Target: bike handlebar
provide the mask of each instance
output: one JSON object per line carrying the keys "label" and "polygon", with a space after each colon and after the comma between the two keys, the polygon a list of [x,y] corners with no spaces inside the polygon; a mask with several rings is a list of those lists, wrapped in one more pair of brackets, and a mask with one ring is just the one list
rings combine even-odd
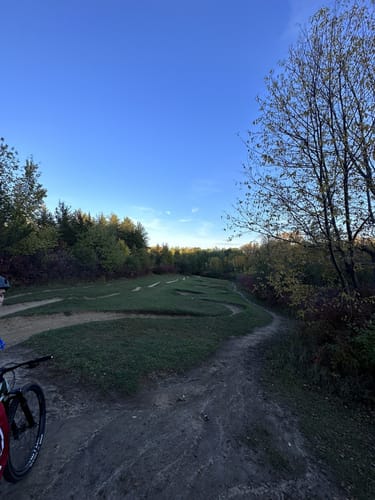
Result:
{"label": "bike handlebar", "polygon": [[49,356],[45,356],[26,361],[18,364],[12,365],[8,367],[4,367],[0,368],[0,377],[4,375],[6,373],[10,371],[12,371],[20,367],[24,366],[28,368],[32,368],[37,367],[39,363],[47,361],[53,359],[53,355],[47,355]]}

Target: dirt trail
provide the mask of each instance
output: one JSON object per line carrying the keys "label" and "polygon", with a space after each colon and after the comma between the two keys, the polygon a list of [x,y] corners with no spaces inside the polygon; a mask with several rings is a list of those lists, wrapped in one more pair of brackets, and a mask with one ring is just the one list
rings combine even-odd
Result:
{"label": "dirt trail", "polygon": [[26,309],[35,308],[44,305],[52,303],[61,301],[63,299],[57,298],[51,298],[53,299],[48,299],[40,301],[31,301],[23,303],[19,303],[11,305],[7,305],[0,307],[0,317],[9,316],[7,315],[13,314]]}
{"label": "dirt trail", "polygon": [[130,313],[104,312],[81,312],[68,315],[61,313],[39,316],[22,317],[22,316],[7,317],[0,319],[0,336],[5,342],[7,347],[13,346],[27,339],[34,334],[49,330],[54,330],[63,327],[97,321],[106,321],[134,317],[149,317],[159,318],[165,316],[157,315],[142,315]]}
{"label": "dirt trail", "polygon": [[[208,362],[182,376],[174,376],[150,382],[136,397],[118,400],[108,398],[104,400],[76,386],[72,388],[62,376],[51,375],[50,370],[36,369],[33,373],[45,389],[48,406],[47,433],[41,454],[31,473],[19,484],[0,483],[0,497],[8,500],[45,499],[135,499],[188,500],[245,499],[344,499],[319,464],[307,452],[293,415],[269,399],[258,381],[260,367],[257,355],[257,344],[266,337],[283,329],[283,321],[274,315],[273,323],[245,337],[230,339]],[[15,359],[24,359],[31,353],[20,346],[14,346],[8,352]]]}

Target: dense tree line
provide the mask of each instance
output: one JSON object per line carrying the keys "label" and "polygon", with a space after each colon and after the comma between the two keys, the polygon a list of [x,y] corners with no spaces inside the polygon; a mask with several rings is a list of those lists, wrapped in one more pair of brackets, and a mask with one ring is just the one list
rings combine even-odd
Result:
{"label": "dense tree line", "polygon": [[39,282],[58,279],[81,278],[95,278],[99,276],[124,276],[142,272],[149,269],[146,231],[140,223],[135,223],[129,218],[120,219],[115,215],[94,217],[77,209],[73,209],[61,201],[53,213],[49,212],[44,203],[46,191],[39,181],[40,174],[36,163],[31,158],[21,165],[16,151],[7,145],[4,139],[0,139],[0,261],[1,273],[18,282]]}
{"label": "dense tree line", "polygon": [[94,279],[98,277],[109,277],[136,276],[152,272],[158,273],[177,272],[188,274],[197,274],[202,273],[213,276],[232,277],[235,270],[241,270],[235,262],[238,252],[234,250],[206,250],[186,248],[169,248],[167,244],[149,248],[147,232],[140,222],[135,223],[128,217],[121,219],[114,213],[108,216],[100,215],[95,217],[78,209],[74,209],[63,202],[59,203],[54,212],[47,210],[45,203],[46,191],[39,181],[40,173],[37,165],[31,158],[22,165],[16,151],[6,144],[5,139],[0,139],[0,274],[5,275],[15,283],[39,283],[53,280],[76,279]]}

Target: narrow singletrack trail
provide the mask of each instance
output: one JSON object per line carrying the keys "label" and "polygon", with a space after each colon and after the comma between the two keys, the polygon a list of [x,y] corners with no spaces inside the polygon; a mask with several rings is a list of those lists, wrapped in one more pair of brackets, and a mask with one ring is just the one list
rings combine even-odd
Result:
{"label": "narrow singletrack trail", "polygon": [[[274,314],[272,323],[244,337],[232,337],[207,362],[183,375],[166,377],[150,381],[136,396],[119,400],[112,397],[102,399],[78,386],[69,387],[62,376],[53,376],[39,368],[33,373],[45,389],[48,407],[47,433],[40,457],[30,474],[21,482],[15,485],[0,482],[0,497],[8,500],[45,499],[130,499],[170,500],[263,499],[292,499],[311,498],[332,500],[345,498],[328,476],[323,465],[316,462],[306,448],[295,418],[288,409],[280,406],[269,398],[259,382],[260,361],[257,355],[257,345],[269,335],[280,333],[285,326],[281,318]],[[15,359],[23,359],[30,354],[24,347],[16,345],[9,350]]]}

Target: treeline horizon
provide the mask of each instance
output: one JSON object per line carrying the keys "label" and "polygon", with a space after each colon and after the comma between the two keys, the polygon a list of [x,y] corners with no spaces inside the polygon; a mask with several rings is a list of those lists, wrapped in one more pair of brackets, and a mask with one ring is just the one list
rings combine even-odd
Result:
{"label": "treeline horizon", "polygon": [[79,209],[74,210],[63,202],[59,203],[53,214],[44,207],[33,222],[28,221],[27,227],[22,233],[18,233],[17,228],[8,223],[7,229],[14,238],[1,248],[0,253],[1,273],[15,284],[42,284],[50,281],[112,279],[125,277],[130,278],[152,273],[206,274],[216,277],[226,277],[233,278],[236,272],[244,272],[246,267],[243,247],[226,249],[183,246],[171,246],[167,243],[149,245],[147,232],[141,222],[135,222],[127,216],[121,219],[114,213],[94,216]]}
{"label": "treeline horizon", "polygon": [[39,167],[30,157],[23,165],[19,160],[17,151],[6,143],[4,138],[0,138],[0,273],[16,284],[42,283],[53,280],[94,279],[101,277],[128,277],[137,276],[151,272],[175,272],[197,273],[207,266],[202,263],[210,252],[204,251],[199,256],[193,255],[191,249],[176,249],[171,253],[169,246],[164,244],[149,248],[147,231],[140,222],[135,222],[128,217],[120,218],[117,214],[95,216],[69,206],[61,200],[53,212],[48,210],[45,204],[46,190],[39,181],[40,176]]}

